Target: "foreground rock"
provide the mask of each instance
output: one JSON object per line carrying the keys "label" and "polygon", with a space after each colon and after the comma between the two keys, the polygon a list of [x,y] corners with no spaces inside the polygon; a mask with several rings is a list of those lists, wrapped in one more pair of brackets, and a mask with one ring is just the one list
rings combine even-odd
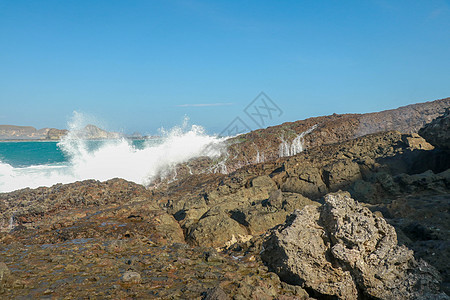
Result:
{"label": "foreground rock", "polygon": [[394,228],[352,199],[348,193],[329,194],[325,198],[325,205],[320,208],[308,206],[301,211],[296,211],[284,225],[273,230],[268,240],[264,243],[263,260],[286,282],[303,286],[312,294],[320,297],[335,296],[341,299],[355,299],[359,297],[367,297],[385,299],[447,299],[446,294],[439,294],[439,273],[424,261],[416,261],[413,256],[413,252],[405,247],[397,245],[397,238]]}
{"label": "foreground rock", "polygon": [[0,216],[5,225],[0,233],[0,299],[30,298],[81,299],[87,298],[112,299],[201,299],[206,295],[216,296],[224,293],[236,299],[308,299],[305,290],[282,283],[276,275],[268,271],[261,261],[252,256],[247,258],[219,254],[213,248],[188,246],[185,242],[183,231],[172,215],[168,214],[154,198],[153,193],[142,186],[120,179],[114,179],[104,182],[91,180],[64,185],[58,185],[48,188],[26,189],[0,195]]}

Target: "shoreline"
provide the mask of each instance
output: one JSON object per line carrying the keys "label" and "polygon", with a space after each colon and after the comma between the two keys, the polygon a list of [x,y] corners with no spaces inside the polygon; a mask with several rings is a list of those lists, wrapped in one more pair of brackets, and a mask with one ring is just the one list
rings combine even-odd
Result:
{"label": "shoreline", "polygon": [[0,142],[58,142],[62,140],[49,140],[31,139],[1,139]]}
{"label": "shoreline", "polygon": [[[62,139],[53,140],[49,139],[0,139],[0,143],[5,142],[60,142]],[[124,139],[134,141],[142,141],[159,139],[162,137],[158,136],[150,136],[152,137],[144,138],[132,138],[124,137]],[[119,138],[117,139],[86,139],[86,141],[103,141],[118,140],[123,138]]]}

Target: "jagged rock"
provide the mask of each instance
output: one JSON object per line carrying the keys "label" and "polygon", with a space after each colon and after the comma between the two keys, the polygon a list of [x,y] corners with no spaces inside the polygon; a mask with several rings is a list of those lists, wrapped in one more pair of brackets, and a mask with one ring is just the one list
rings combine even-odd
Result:
{"label": "jagged rock", "polygon": [[420,135],[416,133],[412,133],[412,134],[408,136],[409,135],[404,136],[403,140],[411,149],[430,150],[434,149],[434,147],[425,140]]}
{"label": "jagged rock", "polygon": [[187,238],[190,241],[194,244],[200,244],[205,246],[218,247],[224,246],[228,242],[233,241],[233,243],[240,240],[248,235],[247,230],[236,221],[231,218],[224,212],[221,212],[216,215],[208,215],[200,219],[197,224],[193,225],[190,229]]}
{"label": "jagged rock", "polygon": [[255,235],[260,234],[273,227],[284,222],[287,216],[296,209],[301,209],[308,205],[319,205],[319,203],[311,200],[299,194],[282,192],[279,190],[271,192],[269,199],[257,202],[250,206],[242,208],[236,208],[231,211],[231,217],[237,221],[242,225],[246,226],[251,235]]}
{"label": "jagged rock", "polygon": [[301,168],[296,164],[287,168],[288,178],[284,182],[281,187],[283,192],[288,192],[299,193],[309,198],[316,198],[320,196],[326,192],[326,186],[322,179],[322,174],[319,168],[308,165],[303,165]]}
{"label": "jagged rock", "polygon": [[255,178],[251,181],[252,188],[253,187],[257,187],[264,188],[270,190],[276,189],[276,185],[274,181],[268,176],[260,176]]}
{"label": "jagged rock", "polygon": [[205,300],[226,300],[231,299],[223,290],[220,286],[212,288],[211,288],[207,290],[205,297],[202,299]]}
{"label": "jagged rock", "polygon": [[[341,189],[349,189],[358,200],[374,204],[382,202],[386,196],[396,196],[407,189],[396,176],[412,170],[415,162],[419,159],[423,161],[421,154],[428,151],[419,148],[426,144],[425,139],[412,135],[393,131],[370,135],[338,144],[322,146],[295,156],[281,159],[274,163],[261,164],[243,168],[229,175],[215,174],[211,175],[203,174],[177,182],[167,189],[168,193],[164,195],[168,204],[168,212],[173,214],[188,235],[188,241],[196,245],[217,246],[219,240],[226,241],[220,236],[227,231],[219,227],[209,226],[207,219],[215,216],[211,224],[222,221],[217,217],[220,211],[225,223],[231,222],[230,230],[237,229],[235,221],[250,235],[261,234],[266,230],[284,222],[286,217],[295,209],[299,209],[326,194]],[[202,239],[203,235],[192,234],[207,225],[210,236],[204,242]],[[436,185],[445,186],[445,180],[440,180]],[[238,236],[226,232],[227,237]],[[404,142],[410,140],[418,143]],[[407,186],[412,187],[414,183]],[[431,184],[426,186],[432,188]]]}
{"label": "jagged rock", "polygon": [[435,119],[431,122],[427,124],[422,128],[420,129],[419,134],[435,147],[443,149],[450,150],[450,109],[445,114]]}
{"label": "jagged rock", "polygon": [[323,171],[324,169],[323,175],[325,183],[330,191],[335,191],[351,182],[356,180],[361,179],[361,174],[359,165],[355,162],[348,159],[344,160],[340,160],[336,161],[324,166]]}
{"label": "jagged rock", "polygon": [[336,193],[325,196],[325,204],[322,208],[307,206],[301,211],[296,211],[284,225],[272,231],[270,236],[264,243],[264,250],[261,255],[264,261],[286,282],[300,285],[316,296],[333,296],[343,299],[355,299],[359,297],[365,297],[385,299],[401,299],[446,298],[446,294],[439,294],[439,273],[423,260],[415,261],[412,251],[403,246],[398,246],[396,233],[393,227],[351,198],[348,193]]}
{"label": "jagged rock", "polygon": [[356,299],[357,295],[356,285],[353,281],[349,272],[340,268],[335,268],[331,262],[326,258],[326,254],[330,247],[323,230],[318,224],[320,216],[319,210],[313,206],[307,206],[301,211],[297,210],[286,223],[285,225],[273,231],[271,236],[264,244],[264,250],[261,255],[262,259],[269,264],[273,271],[279,275],[282,280],[290,284],[300,285],[307,290],[313,290],[319,295],[333,295],[341,298]]}

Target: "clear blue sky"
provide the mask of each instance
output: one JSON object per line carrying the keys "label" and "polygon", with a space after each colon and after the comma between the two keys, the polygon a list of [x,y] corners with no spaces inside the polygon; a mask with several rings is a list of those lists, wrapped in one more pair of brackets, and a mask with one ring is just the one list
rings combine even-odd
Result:
{"label": "clear blue sky", "polygon": [[450,1],[440,0],[415,1],[361,0],[347,1],[122,1],[0,0],[0,124],[9,124],[64,128],[74,109],[100,118],[108,129],[154,133],[161,126],[170,127],[181,122],[186,114],[193,123],[203,125],[211,132],[219,132],[236,116],[246,117],[242,110],[263,90],[284,112],[282,116],[273,120],[273,124],[333,113],[371,112],[450,96]]}

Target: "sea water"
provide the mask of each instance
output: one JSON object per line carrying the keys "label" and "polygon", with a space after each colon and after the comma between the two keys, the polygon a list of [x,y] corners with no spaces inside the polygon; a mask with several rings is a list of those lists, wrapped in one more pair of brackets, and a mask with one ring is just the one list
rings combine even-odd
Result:
{"label": "sea water", "polygon": [[121,178],[145,185],[150,184],[154,179],[168,175],[176,165],[196,157],[206,156],[216,158],[224,154],[225,149],[224,138],[220,138],[206,134],[204,128],[195,125],[189,126],[185,125],[166,131],[162,131],[160,138],[144,140],[129,140],[124,138],[112,140],[84,140],[77,137],[76,130],[72,130],[60,142],[42,142],[38,141],[26,142],[0,142],[0,192],[7,192],[27,187],[34,188],[42,186],[50,186],[57,183],[68,183],[87,179],[106,180],[114,178]]}

